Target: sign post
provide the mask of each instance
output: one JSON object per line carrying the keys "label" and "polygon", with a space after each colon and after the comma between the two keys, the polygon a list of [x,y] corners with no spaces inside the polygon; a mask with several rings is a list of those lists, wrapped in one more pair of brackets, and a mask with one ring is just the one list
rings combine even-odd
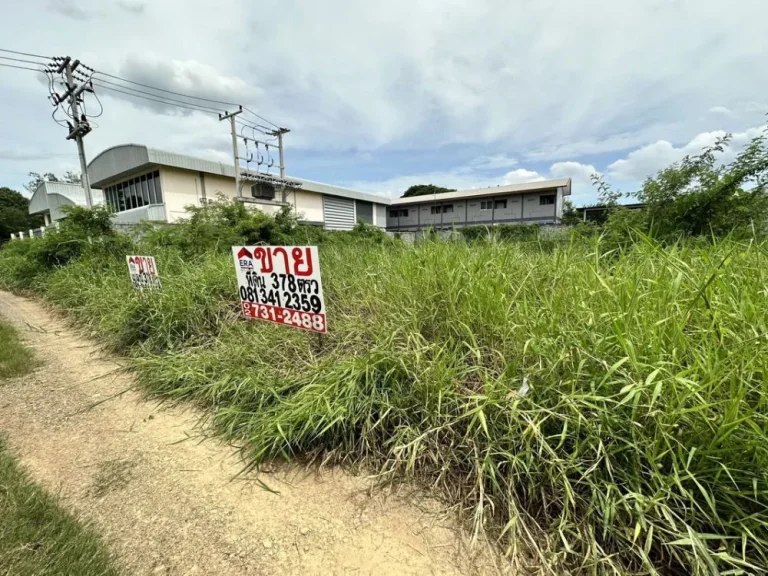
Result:
{"label": "sign post", "polygon": [[236,269],[242,313],[245,317],[263,320],[319,333],[327,333],[326,313],[322,287],[318,251],[316,246],[233,246],[232,251]]}
{"label": "sign post", "polygon": [[137,290],[142,291],[145,289],[153,290],[162,288],[157,267],[155,260],[153,256],[148,256],[128,255],[126,258],[133,287]]}

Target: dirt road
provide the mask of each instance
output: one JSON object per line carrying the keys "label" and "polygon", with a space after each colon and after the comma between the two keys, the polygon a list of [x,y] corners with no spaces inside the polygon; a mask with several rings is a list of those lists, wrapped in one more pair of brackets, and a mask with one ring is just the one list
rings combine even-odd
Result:
{"label": "dirt road", "polygon": [[295,468],[259,475],[259,479],[279,494],[265,490],[252,473],[233,480],[243,465],[232,449],[215,439],[202,440],[202,431],[195,427],[200,415],[191,410],[148,402],[132,391],[92,406],[132,386],[132,376],[118,372],[120,358],[110,357],[37,302],[0,291],[0,314],[17,326],[25,342],[44,363],[35,373],[0,386],[0,432],[8,435],[12,450],[39,483],[61,496],[63,504],[95,523],[129,574],[303,574],[497,574],[504,563],[483,544],[469,551],[467,535],[433,502],[374,492],[369,496],[370,482],[338,470],[317,473]]}

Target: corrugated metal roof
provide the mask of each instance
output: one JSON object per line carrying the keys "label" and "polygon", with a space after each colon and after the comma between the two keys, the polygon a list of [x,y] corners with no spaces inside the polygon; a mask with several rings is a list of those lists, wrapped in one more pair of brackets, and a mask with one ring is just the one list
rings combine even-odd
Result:
{"label": "corrugated metal roof", "polygon": [[[57,182],[43,182],[38,187],[33,194],[30,200],[29,209],[29,214],[35,214],[53,210],[65,205],[69,205],[86,206],[85,192],[80,184]],[[91,191],[94,204],[103,204],[103,194],[101,190],[91,188]]]}
{"label": "corrugated metal roof", "polygon": [[[135,172],[154,166],[167,166],[235,178],[234,165],[166,151],[149,148],[138,144],[125,144],[106,149],[94,158],[88,165],[88,172],[91,179],[91,185],[102,188],[112,182],[118,181]],[[386,197],[290,176],[288,178],[299,181],[304,185],[300,189],[318,193],[384,204],[389,204],[391,200]]]}
{"label": "corrugated metal roof", "polygon": [[487,188],[463,190],[451,192],[404,198],[398,198],[391,201],[391,205],[398,205],[439,202],[442,201],[510,194],[518,194],[537,191],[555,189],[561,187],[565,188],[564,195],[570,195],[571,191],[571,178],[566,178],[528,183],[507,185]]}

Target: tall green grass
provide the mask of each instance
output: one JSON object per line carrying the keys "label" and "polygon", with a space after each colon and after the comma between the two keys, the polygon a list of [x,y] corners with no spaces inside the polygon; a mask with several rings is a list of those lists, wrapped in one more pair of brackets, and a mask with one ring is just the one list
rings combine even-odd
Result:
{"label": "tall green grass", "polygon": [[168,398],[191,400],[206,407],[217,428],[242,443],[250,461],[317,456],[376,467],[383,480],[414,477],[462,506],[476,529],[499,539],[512,558],[526,567],[573,573],[761,573],[768,563],[768,244],[724,240],[715,244],[690,241],[664,247],[643,239],[621,252],[608,250],[596,239],[556,245],[445,242],[426,242],[416,246],[331,244],[320,247],[330,333],[325,337],[238,318],[233,263],[230,255],[207,253],[189,261],[172,248],[156,252],[164,291],[141,295],[132,292],[123,261],[117,258],[81,259],[55,271],[44,283],[44,295],[116,350],[131,356],[146,390]]}

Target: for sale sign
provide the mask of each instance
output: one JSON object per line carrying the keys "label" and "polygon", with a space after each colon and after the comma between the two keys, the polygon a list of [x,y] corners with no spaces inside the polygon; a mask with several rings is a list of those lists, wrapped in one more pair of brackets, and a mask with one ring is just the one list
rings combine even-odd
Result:
{"label": "for sale sign", "polygon": [[134,288],[141,291],[145,289],[161,289],[161,284],[155,260],[153,256],[144,256],[130,255],[126,257],[132,284]]}
{"label": "for sale sign", "polygon": [[245,316],[321,333],[327,332],[326,313],[323,295],[317,246],[236,246],[232,248],[237,274],[242,311]]}

